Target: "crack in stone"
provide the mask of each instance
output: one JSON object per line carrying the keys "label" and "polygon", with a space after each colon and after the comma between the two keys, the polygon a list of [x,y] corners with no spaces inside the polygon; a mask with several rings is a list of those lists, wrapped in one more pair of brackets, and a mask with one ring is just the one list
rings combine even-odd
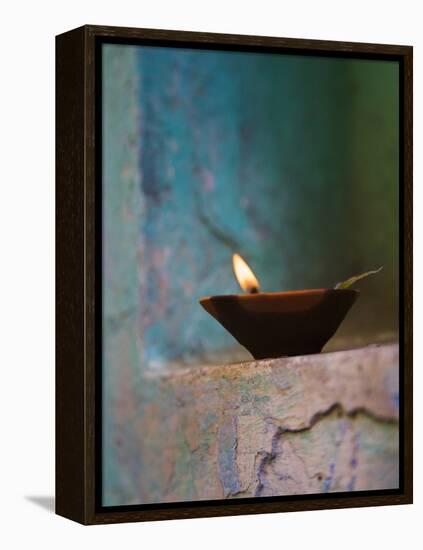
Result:
{"label": "crack in stone", "polygon": [[260,496],[264,488],[263,478],[264,478],[267,467],[273,462],[278,455],[276,450],[278,442],[282,435],[287,431],[280,427],[276,429],[276,430],[272,437],[271,442],[271,451],[259,451],[258,455],[262,454],[262,458],[259,464],[257,471],[257,476],[258,484],[256,489],[255,496]]}
{"label": "crack in stone", "polygon": [[[278,458],[283,454],[276,451],[281,438],[286,434],[291,433],[303,433],[312,429],[318,423],[336,412],[339,417],[345,416],[349,418],[355,418],[360,414],[365,416],[378,423],[391,424],[397,424],[399,420],[389,417],[383,417],[374,413],[366,407],[357,407],[349,411],[340,403],[336,402],[325,410],[316,412],[310,419],[307,425],[297,428],[292,428],[281,426],[276,426],[278,419],[271,417],[266,417],[265,420],[275,426],[276,430],[272,437],[270,451],[262,450],[258,451],[256,458],[260,456],[262,457],[256,470],[256,477],[258,482],[255,494],[256,498],[261,495],[265,486],[265,479],[268,467]],[[296,481],[290,476],[281,476],[285,479],[290,479]]]}
{"label": "crack in stone", "polygon": [[[322,411],[319,411],[312,415],[308,423],[304,426],[296,428],[279,426],[283,433],[299,433],[310,430],[318,422],[336,412],[340,417],[345,416],[351,418],[355,418],[361,414],[379,423],[397,424],[398,420],[393,417],[378,415],[366,407],[356,407],[348,411],[341,403],[336,402],[326,409]],[[263,419],[273,425],[276,425],[280,423],[280,419],[274,417],[268,416]]]}

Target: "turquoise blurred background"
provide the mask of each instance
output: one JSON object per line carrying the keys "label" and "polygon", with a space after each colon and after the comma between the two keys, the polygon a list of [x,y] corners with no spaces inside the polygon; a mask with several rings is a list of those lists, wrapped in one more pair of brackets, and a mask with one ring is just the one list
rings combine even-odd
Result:
{"label": "turquoise blurred background", "polygon": [[231,336],[197,304],[200,296],[240,292],[232,272],[231,254],[238,251],[251,265],[265,291],[329,287],[353,275],[384,265],[383,272],[357,285],[362,294],[327,350],[397,339],[398,312],[399,67],[397,62],[288,55],[209,51],[156,47],[103,45],[103,273],[105,381],[113,385],[121,363],[127,361],[134,370],[159,372],[187,365],[235,361],[250,357]]}

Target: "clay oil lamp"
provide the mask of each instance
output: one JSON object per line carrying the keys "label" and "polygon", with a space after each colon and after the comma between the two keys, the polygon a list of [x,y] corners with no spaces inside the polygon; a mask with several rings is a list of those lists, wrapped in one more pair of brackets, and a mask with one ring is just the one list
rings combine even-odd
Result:
{"label": "clay oil lamp", "polygon": [[242,345],[257,359],[271,358],[319,353],[323,347],[334,334],[359,295],[359,291],[348,288],[354,282],[374,272],[368,272],[338,284],[335,288],[304,290],[281,292],[261,292],[258,280],[246,262],[237,253],[233,257],[233,267],[236,278],[245,294],[229,295],[220,295],[201,298],[199,303],[212,316]]}

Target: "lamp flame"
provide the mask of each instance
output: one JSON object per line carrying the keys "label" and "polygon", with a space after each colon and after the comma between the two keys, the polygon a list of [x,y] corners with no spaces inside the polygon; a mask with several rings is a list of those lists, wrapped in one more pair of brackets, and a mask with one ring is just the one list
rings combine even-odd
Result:
{"label": "lamp flame", "polygon": [[233,265],[233,270],[236,278],[241,288],[246,292],[253,293],[258,293],[260,286],[258,281],[251,269],[242,257],[238,254],[234,254],[232,259]]}

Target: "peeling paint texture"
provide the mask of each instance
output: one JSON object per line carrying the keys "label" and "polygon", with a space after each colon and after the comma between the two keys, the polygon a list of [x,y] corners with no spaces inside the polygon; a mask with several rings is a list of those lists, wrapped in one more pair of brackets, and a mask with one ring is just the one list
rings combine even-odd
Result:
{"label": "peeling paint texture", "polygon": [[[109,501],[144,502],[171,502],[175,501],[387,489],[398,488],[398,345],[386,345],[303,357],[256,361],[234,365],[186,369],[177,374],[145,376],[144,387],[161,396],[160,402],[154,401],[140,403],[137,417],[131,424],[132,437],[136,439],[138,469],[130,470],[129,493],[125,495],[109,493]],[[123,464],[132,464],[134,448],[130,445],[119,448],[119,457]]]}

